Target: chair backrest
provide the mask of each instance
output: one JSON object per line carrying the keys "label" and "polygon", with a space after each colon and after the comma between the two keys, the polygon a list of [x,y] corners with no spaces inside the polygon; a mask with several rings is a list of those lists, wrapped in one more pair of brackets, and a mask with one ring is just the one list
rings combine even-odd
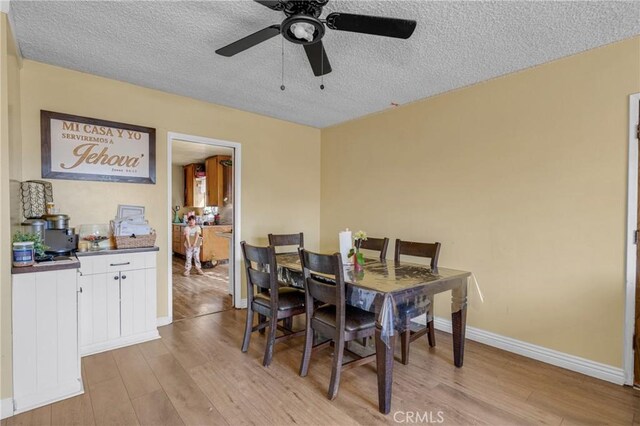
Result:
{"label": "chair backrest", "polygon": [[395,255],[394,259],[397,263],[400,259],[400,255],[405,255],[428,258],[432,259],[430,264],[431,269],[437,269],[438,265],[438,259],[441,246],[440,242],[430,243],[426,243],[406,241],[401,241],[400,239],[396,239],[395,248]]}
{"label": "chair backrest", "polygon": [[389,238],[385,237],[381,238],[368,237],[367,240],[363,240],[360,244],[360,248],[369,250],[378,251],[380,252],[380,260],[385,260],[388,246],[389,242]]}
{"label": "chair backrest", "polygon": [[[345,301],[345,287],[343,267],[340,253],[329,254],[317,254],[300,248],[299,253],[304,276],[305,291],[314,301],[317,300],[324,304],[336,305],[337,324],[342,324],[344,330]],[[314,273],[322,274],[330,279],[322,279],[325,277],[314,276]]]}
{"label": "chair backrest", "polygon": [[270,291],[271,297],[272,305],[277,306],[278,298],[277,265],[276,260],[275,250],[273,246],[263,247],[254,246],[247,244],[244,240],[240,243],[245,264],[247,279],[247,295],[249,303],[253,299],[254,287],[260,292]]}
{"label": "chair backrest", "polygon": [[297,246],[297,248],[304,248],[304,237],[302,232],[294,234],[268,234],[269,245],[276,247],[287,246]]}

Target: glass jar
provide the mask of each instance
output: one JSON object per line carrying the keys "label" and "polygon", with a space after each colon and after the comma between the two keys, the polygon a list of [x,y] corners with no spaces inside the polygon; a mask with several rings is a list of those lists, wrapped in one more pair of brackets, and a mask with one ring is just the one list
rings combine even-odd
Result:
{"label": "glass jar", "polygon": [[12,263],[14,267],[23,267],[30,266],[35,264],[35,257],[34,242],[30,241],[25,242],[17,242],[13,243],[13,263]]}

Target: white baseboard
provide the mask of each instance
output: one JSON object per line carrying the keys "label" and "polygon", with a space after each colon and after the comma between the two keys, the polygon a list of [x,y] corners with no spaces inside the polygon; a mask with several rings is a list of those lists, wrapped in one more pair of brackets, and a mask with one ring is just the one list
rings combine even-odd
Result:
{"label": "white baseboard", "polygon": [[[466,326],[466,338],[475,341],[510,352],[583,374],[620,385],[625,383],[624,369],[604,364],[518,340],[473,327]],[[440,317],[434,317],[434,324],[436,329],[444,332],[451,333],[452,327],[451,321]],[[426,316],[420,316],[413,321],[425,325]]]}
{"label": "white baseboard", "polygon": [[80,378],[61,385],[52,390],[41,392],[37,394],[15,399],[15,408],[14,415],[16,415],[28,411],[66,399],[83,394],[84,390],[82,380]]}
{"label": "white baseboard", "polygon": [[244,299],[240,299],[235,305],[235,308],[239,309],[243,309],[247,308],[247,300],[245,297]]}
{"label": "white baseboard", "polygon": [[157,326],[159,327],[167,325],[172,323],[172,318],[168,316],[163,316],[165,317],[158,317],[157,320]]}
{"label": "white baseboard", "polygon": [[87,356],[127,346],[161,338],[157,330],[154,330],[125,337],[115,339],[90,345],[82,347],[80,347],[80,353],[81,357]]}
{"label": "white baseboard", "polygon": [[11,398],[6,398],[1,400],[0,401],[0,419],[4,419],[10,417],[14,415],[13,410],[13,399]]}

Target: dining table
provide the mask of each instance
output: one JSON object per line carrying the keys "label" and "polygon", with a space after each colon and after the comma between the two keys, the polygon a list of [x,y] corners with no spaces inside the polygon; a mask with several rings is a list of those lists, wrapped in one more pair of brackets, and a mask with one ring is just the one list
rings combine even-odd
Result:
{"label": "dining table", "polygon": [[[376,313],[375,343],[378,387],[378,405],[381,413],[388,414],[391,408],[395,340],[396,336],[404,331],[407,323],[407,318],[414,318],[427,312],[435,294],[451,291],[451,310],[454,363],[455,367],[463,367],[468,281],[472,274],[466,271],[444,268],[431,269],[429,266],[402,261],[397,262],[366,258],[360,269],[348,264],[343,265],[345,282],[346,303],[369,312]],[[300,260],[298,253],[282,253],[277,255],[278,271],[278,280],[282,286],[290,286],[304,289],[304,282]]]}

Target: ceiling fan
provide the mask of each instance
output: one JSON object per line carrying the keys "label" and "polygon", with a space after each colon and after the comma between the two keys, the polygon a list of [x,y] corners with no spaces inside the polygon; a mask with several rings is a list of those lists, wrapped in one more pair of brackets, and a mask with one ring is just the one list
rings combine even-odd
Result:
{"label": "ceiling fan", "polygon": [[217,54],[227,57],[233,56],[280,34],[290,42],[303,45],[315,77],[331,73],[331,67],[322,42],[322,38],[325,33],[325,26],[331,29],[405,39],[409,38],[415,30],[416,21],[403,19],[334,12],[321,19],[322,9],[329,0],[253,0],[275,11],[283,11],[286,17],[281,24],[275,24],[254,33],[217,50]]}

